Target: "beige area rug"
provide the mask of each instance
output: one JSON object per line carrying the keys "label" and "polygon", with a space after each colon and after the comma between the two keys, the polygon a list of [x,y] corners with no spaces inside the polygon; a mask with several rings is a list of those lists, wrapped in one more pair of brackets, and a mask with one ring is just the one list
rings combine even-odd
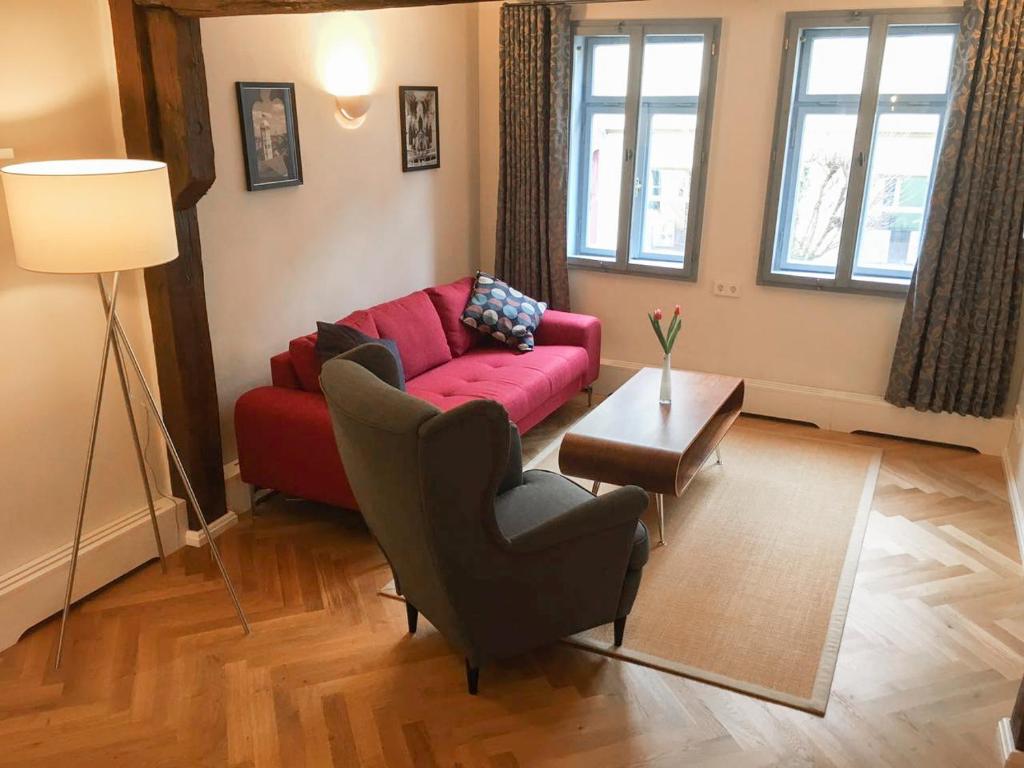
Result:
{"label": "beige area rug", "polygon": [[[657,522],[652,508],[644,518],[652,538],[652,549],[635,605],[627,622],[623,647],[613,647],[611,624],[570,637],[565,641],[589,650],[696,679],[819,714],[825,712],[881,457],[880,450],[811,438],[794,437],[752,427],[735,426],[721,443],[722,465],[709,464],[698,474],[680,499],[665,499],[666,545],[657,546]],[[528,466],[557,471],[558,438]],[[381,593],[397,598],[390,583]]]}

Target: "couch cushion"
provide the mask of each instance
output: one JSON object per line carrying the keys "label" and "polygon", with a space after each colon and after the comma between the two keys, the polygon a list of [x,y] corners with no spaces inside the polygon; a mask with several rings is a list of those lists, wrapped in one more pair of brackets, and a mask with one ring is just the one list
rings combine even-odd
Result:
{"label": "couch cushion", "polygon": [[427,294],[423,291],[418,291],[399,299],[375,306],[368,310],[372,317],[381,338],[392,339],[397,343],[407,379],[411,379],[452,359],[452,355],[439,316]]}
{"label": "couch cushion", "polygon": [[344,318],[338,321],[337,324],[347,326],[357,330],[372,338],[382,338],[374,321],[373,317],[369,311],[361,309],[353,312]]}
{"label": "couch cushion", "polygon": [[476,399],[493,399],[505,407],[512,421],[517,422],[574,382],[581,382],[588,367],[588,357],[584,348],[571,346],[539,346],[528,355],[518,355],[505,348],[479,347],[441,366],[407,381],[407,391],[445,410],[449,410],[465,402]]}
{"label": "couch cushion", "polygon": [[425,289],[439,316],[452,356],[458,357],[480,342],[482,337],[462,322],[462,313],[469,301],[475,278],[466,277],[451,283]]}
{"label": "couch cushion", "polygon": [[[317,333],[313,333],[294,339],[289,344],[289,351],[293,368],[301,386],[305,391],[320,393],[319,379],[321,364],[316,351]],[[380,337],[371,315],[365,310],[359,310],[338,321],[338,324],[343,324],[356,329],[373,338]]]}

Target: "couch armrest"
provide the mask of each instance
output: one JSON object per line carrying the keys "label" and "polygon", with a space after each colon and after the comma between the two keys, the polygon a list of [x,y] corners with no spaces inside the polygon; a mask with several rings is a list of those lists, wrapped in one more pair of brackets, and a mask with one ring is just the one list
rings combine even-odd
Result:
{"label": "couch armrest", "polygon": [[599,319],[592,316],[555,310],[547,310],[544,314],[535,334],[535,340],[537,345],[555,345],[578,346],[584,348],[588,355],[588,369],[583,385],[587,386],[597,379],[600,368],[601,346],[601,324]]}
{"label": "couch armrest", "polygon": [[356,505],[339,457],[325,399],[322,395],[287,387],[266,386],[251,390],[242,395],[236,403],[234,416],[240,473],[243,481],[258,486],[351,509]]}
{"label": "couch armrest", "polygon": [[583,503],[560,515],[522,533],[509,541],[511,549],[518,552],[535,552],[562,544],[570,540],[586,538],[609,529],[630,524],[634,526],[648,506],[647,492],[636,486],[626,486]]}

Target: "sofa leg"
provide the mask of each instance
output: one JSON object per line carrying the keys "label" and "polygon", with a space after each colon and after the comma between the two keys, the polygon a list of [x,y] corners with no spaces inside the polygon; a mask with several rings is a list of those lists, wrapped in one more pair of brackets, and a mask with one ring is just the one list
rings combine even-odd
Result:
{"label": "sofa leg", "polygon": [[593,398],[593,385],[589,385],[583,389],[587,393],[588,401],[588,408],[592,408]]}
{"label": "sofa leg", "polygon": [[470,665],[471,663],[468,658],[465,661],[466,676],[468,693],[471,695],[477,695],[478,691],[479,673],[479,667]]}
{"label": "sofa leg", "polygon": [[406,610],[407,614],[408,630],[410,634],[415,634],[417,629],[418,611],[412,604],[406,601]]}
{"label": "sofa leg", "polygon": [[627,617],[625,616],[614,620],[614,647],[619,647],[623,644],[624,631]]}
{"label": "sofa leg", "polygon": [[256,496],[258,490],[258,487],[252,484],[248,484],[249,494],[248,492],[250,506],[251,522],[252,526],[255,526],[257,514],[256,508],[258,503]]}

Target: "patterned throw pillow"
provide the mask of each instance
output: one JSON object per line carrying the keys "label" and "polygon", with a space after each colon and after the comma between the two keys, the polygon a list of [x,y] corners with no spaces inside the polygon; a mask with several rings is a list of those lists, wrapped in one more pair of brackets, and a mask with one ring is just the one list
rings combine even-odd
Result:
{"label": "patterned throw pillow", "polygon": [[538,302],[496,278],[483,272],[478,272],[470,299],[462,315],[463,323],[520,352],[531,352],[534,347],[534,332],[540,323],[547,306],[544,302]]}

